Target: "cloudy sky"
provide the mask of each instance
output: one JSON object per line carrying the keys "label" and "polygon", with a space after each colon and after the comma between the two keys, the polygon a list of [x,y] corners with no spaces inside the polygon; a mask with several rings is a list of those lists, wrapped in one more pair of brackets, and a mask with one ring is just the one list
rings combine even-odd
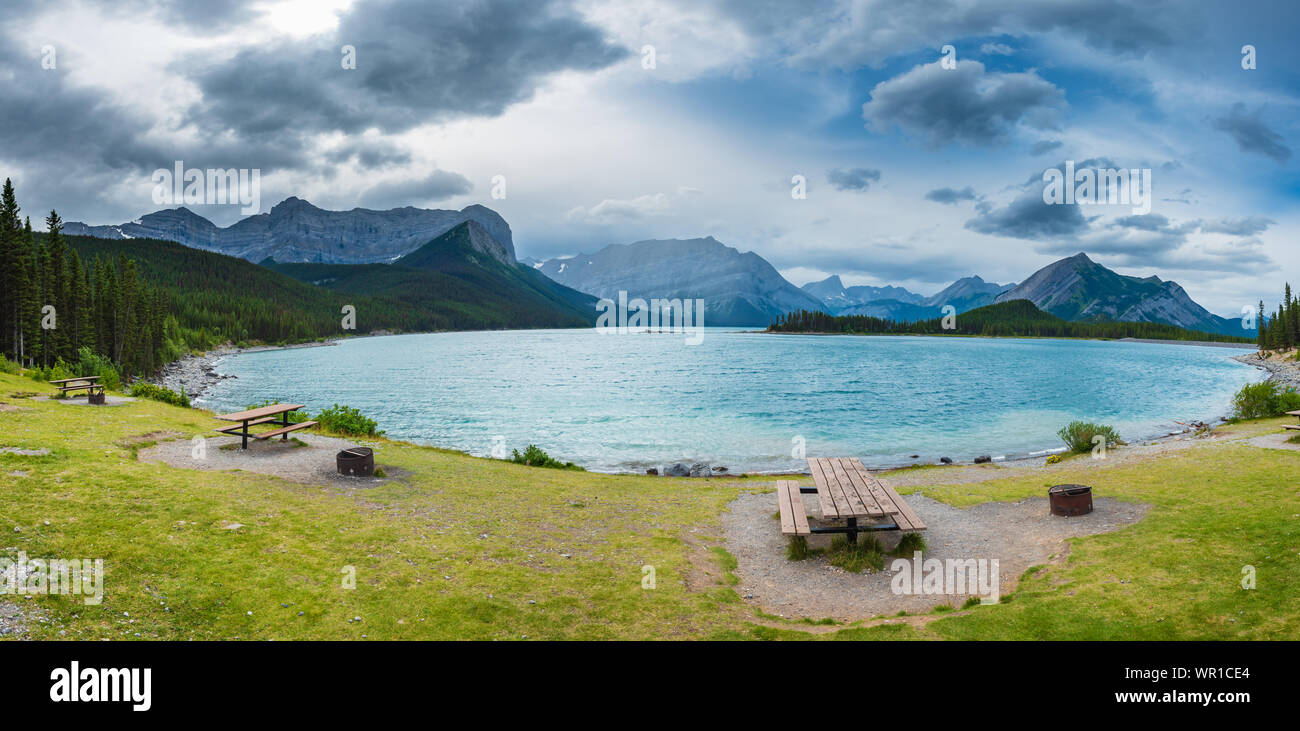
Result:
{"label": "cloudy sky", "polygon": [[[1165,2],[1158,0],[713,0],[288,0],[45,2],[6,0],[0,34],[0,174],[13,178],[25,213],[38,220],[53,207],[67,220],[118,224],[154,210],[152,172],[159,168],[259,168],[262,210],[293,194],[332,209],[489,205],[511,222],[519,255],[546,258],[644,239],[707,236],[761,254],[798,285],[836,272],[849,284],[901,284],[926,295],[969,273],[1000,282],[1019,281],[1041,265],[1082,250],[1122,273],[1175,279],[1209,309],[1228,316],[1262,297],[1274,302],[1285,277],[1300,284],[1300,113],[1299,5],[1291,1]],[[1151,169],[1154,199],[1147,215],[1134,215],[1128,205],[1043,205],[1043,172],[1070,160],[1080,167]],[[195,209],[224,226],[241,217],[234,205]],[[791,196],[795,175],[806,179],[806,198]],[[343,68],[344,46],[355,48],[355,69]],[[1242,68],[1245,45],[1254,46],[1254,69]],[[505,180],[505,198],[491,196],[497,175]]]}

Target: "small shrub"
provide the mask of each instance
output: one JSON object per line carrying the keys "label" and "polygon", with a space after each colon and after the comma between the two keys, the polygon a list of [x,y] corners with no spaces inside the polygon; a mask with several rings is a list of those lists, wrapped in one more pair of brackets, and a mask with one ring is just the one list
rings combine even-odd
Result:
{"label": "small shrub", "polygon": [[139,380],[132,384],[129,394],[133,397],[150,399],[185,408],[190,408],[191,403],[183,388],[179,393],[158,385]]}
{"label": "small shrub", "polygon": [[1242,420],[1264,418],[1281,415],[1287,411],[1300,410],[1300,394],[1292,388],[1283,389],[1276,381],[1264,381],[1243,386],[1233,398],[1233,418]]}
{"label": "small shrub", "polygon": [[787,556],[788,560],[797,561],[805,560],[814,555],[808,544],[806,537],[801,535],[796,535],[789,538],[787,546]]}
{"label": "small shrub", "polygon": [[981,604],[981,597],[971,596],[962,604],[962,609],[967,609]]}
{"label": "small shrub", "polygon": [[583,470],[572,462],[561,462],[551,457],[544,451],[535,445],[529,444],[521,455],[518,449],[512,450],[511,462],[531,466],[564,469]]}
{"label": "small shrub", "polygon": [[383,431],[377,429],[377,421],[364,416],[357,408],[336,404],[331,407],[320,411],[315,418],[324,429],[337,433],[355,436],[376,436],[383,435]]}
{"label": "small shrub", "polygon": [[384,478],[388,476],[382,467],[375,467],[371,475],[376,478]]}
{"label": "small shrub", "polygon": [[893,551],[893,555],[898,556],[910,557],[917,551],[925,552],[927,544],[923,536],[919,533],[913,532],[909,532],[904,534]]}
{"label": "small shrub", "polygon": [[1064,460],[1064,455],[1060,454],[1052,454],[1047,457],[1045,463],[1049,465],[1054,464],[1058,464]]}
{"label": "small shrub", "polygon": [[88,347],[82,346],[78,351],[78,362],[71,367],[77,371],[73,376],[99,376],[101,384],[108,390],[118,391],[121,387],[121,380],[120,375],[111,360],[95,353]]}
{"label": "small shrub", "polygon": [[21,373],[22,368],[18,363],[9,360],[1,354],[0,357],[0,373],[12,375],[17,375]]}
{"label": "small shrub", "polygon": [[1094,446],[1094,438],[1098,435],[1104,436],[1107,448],[1122,443],[1118,434],[1111,426],[1080,421],[1073,421],[1059,431],[1058,435],[1067,445],[1071,452],[1080,454],[1090,452]]}

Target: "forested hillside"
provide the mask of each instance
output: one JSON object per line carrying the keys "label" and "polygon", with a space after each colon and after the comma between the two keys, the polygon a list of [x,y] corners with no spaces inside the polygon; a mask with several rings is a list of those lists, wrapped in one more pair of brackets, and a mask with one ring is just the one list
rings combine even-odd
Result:
{"label": "forested hillside", "polygon": [[238,258],[148,238],[110,239],[63,235],[59,215],[53,211],[45,218],[49,232],[36,232],[22,219],[12,183],[5,182],[0,212],[0,354],[23,365],[46,367],[83,360],[81,349],[111,361],[124,375],[147,374],[190,350],[204,350],[222,343],[287,343],[376,331],[420,331],[588,326],[594,321],[593,298],[555,283],[528,268],[483,256],[464,224],[435,239],[394,265],[258,265]]}
{"label": "forested hillside", "polygon": [[50,366],[60,361],[77,361],[83,349],[112,360],[127,372],[152,372],[168,358],[163,336],[168,305],[164,293],[141,277],[135,262],[122,254],[87,256],[61,236],[61,218],[52,210],[45,219],[49,234],[33,233],[30,218],[23,222],[12,184],[6,179],[0,199],[0,355],[29,366]]}
{"label": "forested hillside", "polygon": [[862,334],[933,334],[995,336],[1093,338],[1128,338],[1236,342],[1253,342],[1248,338],[1187,330],[1159,323],[1122,321],[1090,322],[1067,321],[1039,309],[1030,301],[1021,299],[980,307],[955,316],[949,328],[945,328],[943,317],[915,322],[904,322],[865,316],[832,316],[822,312],[803,311],[791,313],[769,327],[769,331]]}

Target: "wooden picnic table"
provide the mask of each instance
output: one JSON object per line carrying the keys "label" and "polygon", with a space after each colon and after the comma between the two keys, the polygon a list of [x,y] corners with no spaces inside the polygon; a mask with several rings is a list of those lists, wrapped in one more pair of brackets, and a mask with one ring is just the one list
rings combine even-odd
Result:
{"label": "wooden picnic table", "polygon": [[94,400],[91,398],[97,393],[102,393],[104,390],[104,386],[98,382],[101,376],[94,376],[90,376],[51,380],[49,383],[56,386],[62,393],[67,394],[73,391],[86,390],[88,399]]}
{"label": "wooden picnic table", "polygon": [[[276,436],[282,436],[282,441],[286,441],[290,432],[315,426],[317,421],[309,421],[290,423],[289,414],[304,406],[300,404],[274,404],[229,414],[215,415],[218,419],[241,422],[239,424],[214,430],[222,433],[241,436],[241,447],[246,450],[249,436],[263,440]],[[248,430],[252,425],[275,423],[281,427],[268,432],[253,433]]]}
{"label": "wooden picnic table", "polygon": [[[1300,431],[1300,425],[1282,425],[1284,429],[1296,431]],[[1288,415],[1296,416],[1300,420],[1300,410],[1294,410],[1285,412]]]}
{"label": "wooden picnic table", "polygon": [[[926,526],[894,490],[871,474],[857,458],[808,458],[809,467],[816,487],[800,487],[795,481],[778,481],[778,499],[784,533],[798,535],[817,533],[843,533],[855,544],[858,532],[890,530],[913,531],[924,530]],[[845,526],[809,526],[801,495],[817,493],[822,520],[844,520]],[[863,526],[859,520],[871,521]]]}

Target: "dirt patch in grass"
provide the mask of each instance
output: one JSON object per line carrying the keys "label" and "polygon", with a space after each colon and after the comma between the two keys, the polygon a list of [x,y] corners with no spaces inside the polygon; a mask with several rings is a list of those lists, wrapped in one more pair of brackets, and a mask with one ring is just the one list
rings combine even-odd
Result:
{"label": "dirt patch in grass", "polygon": [[184,437],[183,433],[175,431],[155,431],[147,433],[124,438],[116,442],[117,445],[125,448],[129,448],[133,446],[152,445],[158,442],[169,441]]}
{"label": "dirt patch in grass", "polygon": [[52,452],[48,448],[28,449],[17,447],[0,447],[0,454],[11,454],[21,456],[46,456]]}
{"label": "dirt patch in grass", "polygon": [[[895,595],[891,588],[893,556],[885,556],[884,571],[852,573],[833,565],[824,554],[799,561],[787,559],[787,540],[771,517],[775,495],[744,495],[731,503],[722,520],[727,550],[737,558],[738,593],[767,613],[787,618],[831,618],[850,621],[893,615],[903,611],[912,614],[927,613],[944,604],[959,609],[971,594],[935,595]],[[1032,498],[1016,502],[990,502],[962,509],[915,494],[906,500],[929,528],[922,534],[927,542],[926,559],[998,559],[1001,594],[1011,594],[1022,573],[1032,566],[1046,563],[1067,550],[1066,538],[1114,531],[1143,519],[1149,506],[1096,497],[1094,513],[1069,519],[1049,514],[1047,498]],[[894,530],[875,534],[885,552],[892,551],[902,536]],[[808,543],[812,549],[830,549],[828,535],[808,536]],[[805,498],[811,522],[817,511],[814,495]],[[910,572],[911,557],[902,559]]]}
{"label": "dirt patch in grass", "polygon": [[383,464],[381,452],[376,452],[377,463],[384,468],[389,478],[361,478],[340,476],[337,471],[336,457],[337,451],[357,445],[353,441],[300,432],[301,436],[292,442],[273,438],[265,441],[251,439],[247,449],[242,449],[240,437],[218,437],[206,438],[201,452],[197,453],[190,440],[180,439],[140,449],[138,459],[143,462],[158,462],[185,469],[216,471],[240,470],[276,476],[290,481],[308,484],[355,487],[373,487],[392,479],[397,469]]}
{"label": "dirt patch in grass", "polygon": [[0,412],[15,412],[30,411],[31,409],[24,407],[16,406],[5,403],[0,403]]}

